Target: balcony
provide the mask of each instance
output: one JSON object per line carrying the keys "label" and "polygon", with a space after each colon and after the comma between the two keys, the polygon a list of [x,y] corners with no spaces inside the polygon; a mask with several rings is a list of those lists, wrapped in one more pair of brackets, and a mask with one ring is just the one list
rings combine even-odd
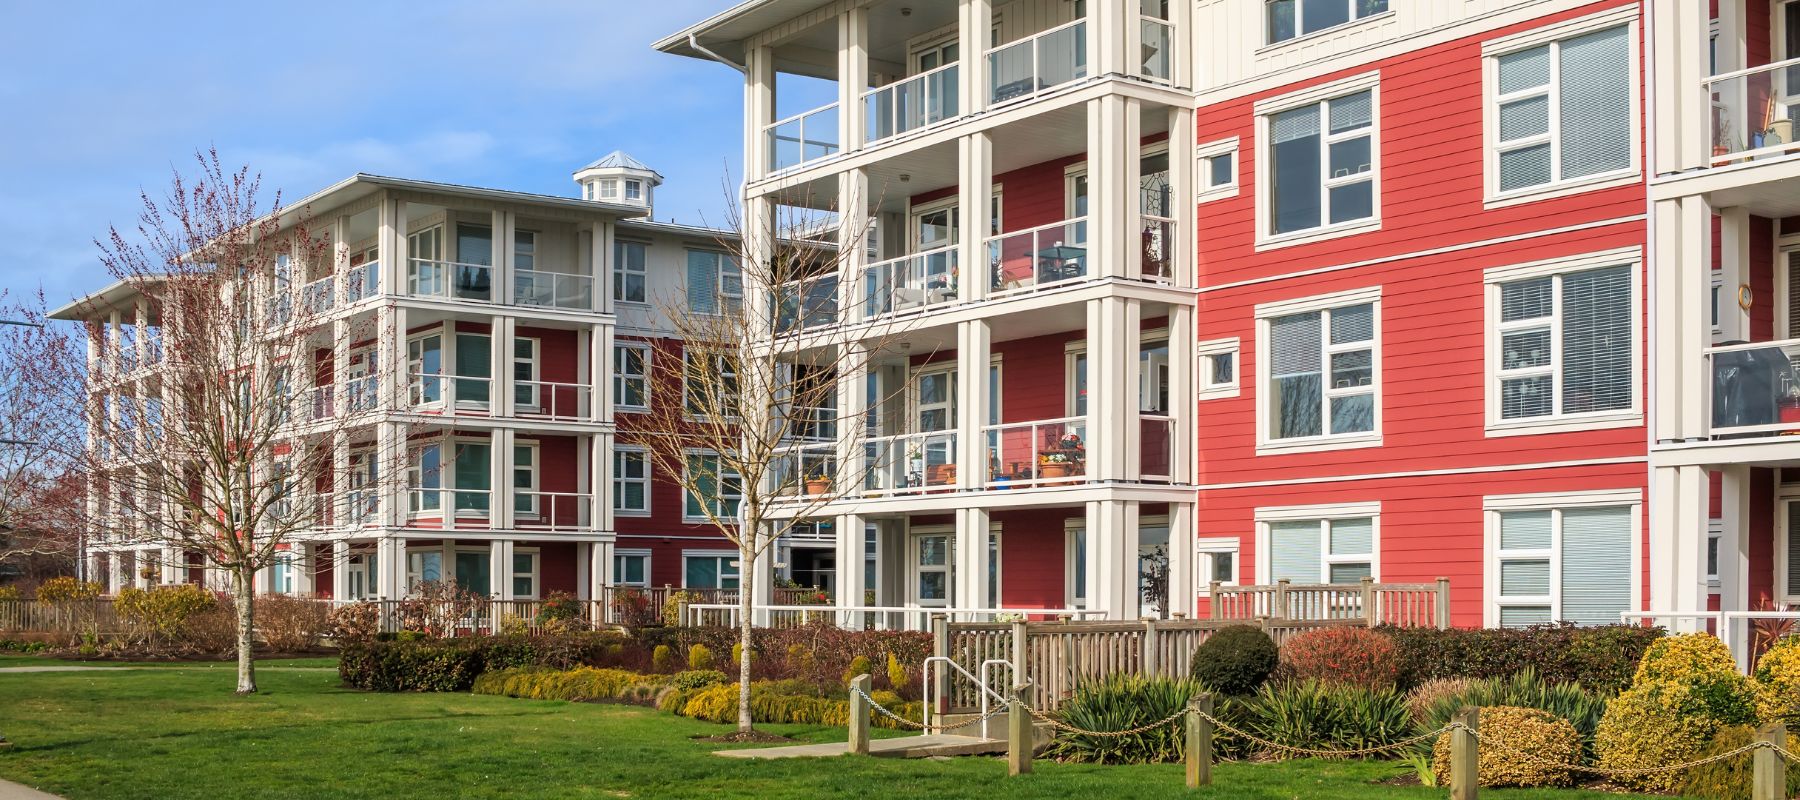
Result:
{"label": "balcony", "polygon": [[876,495],[913,494],[934,491],[955,491],[957,479],[957,435],[955,431],[936,431],[867,438],[864,443],[868,470],[863,480],[865,494]]}
{"label": "balcony", "polygon": [[1800,369],[1796,369],[1796,359],[1800,359],[1800,338],[1777,341],[1726,345],[1707,348],[1705,354],[1709,376],[1710,434],[1715,438],[1733,439],[1792,435],[1800,432]]}
{"label": "balcony", "polygon": [[958,83],[960,71],[958,63],[951,63],[898,82],[866,92],[863,97],[866,123],[865,143],[871,144],[926,128],[959,115]]}
{"label": "balcony", "polygon": [[1058,86],[1087,76],[1086,21],[1078,20],[1018,41],[991,49],[986,54],[989,78],[988,99],[991,104],[1001,104],[1026,99]]}
{"label": "balcony", "polygon": [[995,297],[1024,292],[1085,278],[1088,274],[1087,262],[1086,221],[1085,217],[1072,219],[989,238],[984,241],[990,266],[990,287]]}
{"label": "balcony", "polygon": [[[490,416],[493,403],[493,379],[489,377],[433,373],[413,373],[409,375],[408,406],[411,410],[456,415]],[[592,405],[592,388],[586,384],[543,381],[514,380],[513,416],[519,417],[566,421],[583,421],[590,418]]]}
{"label": "balcony", "polygon": [[519,269],[514,272],[514,304],[522,306],[543,307],[585,311],[594,309],[594,280],[591,276],[567,273]]}
{"label": "balcony", "polygon": [[321,315],[329,311],[334,305],[336,289],[336,276],[327,276],[302,286],[300,303],[304,313],[311,316]]}
{"label": "balcony", "polygon": [[839,134],[839,107],[836,102],[774,123],[765,127],[768,149],[768,171],[777,172],[836,154],[840,151]]}
{"label": "balcony", "polygon": [[[423,487],[408,489],[409,527],[436,529],[493,529],[492,510],[493,491],[488,489]],[[559,531],[589,530],[593,527],[593,495],[584,493],[513,490],[513,528],[528,530]],[[445,515],[443,509],[450,509],[452,513]]]}
{"label": "balcony", "polygon": [[1085,443],[1085,417],[1068,417],[1041,421],[984,426],[983,433],[987,442],[988,474],[984,485],[990,488],[1005,488],[1085,481],[1087,454]]}
{"label": "balcony", "polygon": [[493,302],[493,268],[487,265],[418,259],[412,259],[407,274],[407,293],[412,296],[487,302]]}
{"label": "balcony", "polygon": [[777,330],[784,333],[833,325],[839,322],[838,277],[835,273],[782,284],[778,291]]}
{"label": "balcony", "polygon": [[346,305],[379,295],[380,264],[372,261],[350,267],[344,276],[344,297]]}
{"label": "balcony", "polygon": [[1790,154],[1796,151],[1796,129],[1800,124],[1800,57],[1775,63],[1716,75],[1704,80],[1711,103],[1712,135],[1711,162],[1714,166]]}
{"label": "balcony", "polygon": [[947,246],[872,264],[864,269],[864,316],[870,318],[921,310],[932,306],[957,300],[958,252],[956,246]]}

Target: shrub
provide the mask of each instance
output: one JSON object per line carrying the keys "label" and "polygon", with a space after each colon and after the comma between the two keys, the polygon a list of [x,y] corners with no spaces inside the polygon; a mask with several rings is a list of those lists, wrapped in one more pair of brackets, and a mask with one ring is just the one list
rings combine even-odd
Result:
{"label": "shrub", "polygon": [[1462,691],[1441,693],[1416,717],[1425,730],[1435,730],[1449,723],[1458,710],[1466,706],[1487,707],[1510,707],[1536,709],[1569,722],[1580,737],[1585,753],[1592,755],[1597,730],[1606,708],[1606,698],[1588,691],[1578,684],[1550,684],[1543,681],[1530,666],[1507,678],[1463,679]]}
{"label": "shrub", "polygon": [[16,586],[0,586],[0,601],[14,601],[23,599],[23,592]]}
{"label": "shrub", "polygon": [[[1770,722],[1785,719],[1790,727],[1800,728],[1800,638],[1786,638],[1764,653],[1758,662],[1755,672],[1757,684],[1757,710],[1761,721]],[[1790,772],[1800,772],[1800,765],[1790,765]]]}
{"label": "shrub", "polygon": [[842,677],[842,683],[847,684],[854,678],[861,675],[873,674],[873,666],[871,661],[867,656],[858,655],[852,659],[849,666]]}
{"label": "shrub", "polygon": [[[1325,683],[1313,679],[1285,682],[1267,682],[1246,702],[1245,721],[1250,733],[1285,746],[1326,749],[1364,748],[1391,744],[1407,738],[1413,731],[1406,696],[1392,689]],[[1274,752],[1271,756],[1284,757],[1284,752]]]}
{"label": "shrub", "polygon": [[584,666],[618,666],[622,655],[619,635],[610,633],[582,633],[543,637],[477,637],[381,641],[351,643],[342,649],[339,671],[346,685],[373,691],[466,691],[478,674],[492,670],[525,667],[568,669]]}
{"label": "shrub", "polygon": [[[1478,720],[1478,785],[1497,787],[1513,786],[1524,787],[1565,786],[1572,782],[1573,774],[1569,769],[1556,767],[1549,764],[1580,765],[1582,747],[1578,734],[1569,722],[1539,709],[1501,706],[1481,708]],[[1434,747],[1434,771],[1439,785],[1448,785],[1451,763],[1452,731],[1439,735]],[[1516,753],[1523,753],[1533,757],[1529,760]]]}
{"label": "shrub", "polygon": [[323,605],[315,601],[284,595],[270,595],[256,599],[255,612],[257,629],[270,649],[283,653],[295,653],[307,651],[318,645],[330,629],[329,615]]}
{"label": "shrub", "polygon": [[84,582],[68,576],[58,576],[46,580],[38,586],[36,596],[39,601],[54,603],[97,599],[104,589],[98,582]]}
{"label": "shrub", "polygon": [[172,640],[180,634],[188,618],[199,612],[212,608],[217,603],[215,595],[191,583],[171,586],[161,586],[146,590],[130,587],[122,588],[115,597],[114,607],[126,622],[146,628],[153,638],[161,640]]}
{"label": "shrub", "polygon": [[[1602,768],[1641,768],[1693,760],[1708,747],[1720,726],[1751,723],[1754,719],[1754,684],[1738,673],[1724,645],[1708,634],[1699,633],[1658,640],[1644,655],[1631,688],[1609,701],[1596,735],[1596,748]],[[1680,775],[1662,774],[1620,777],[1622,783],[1637,788],[1672,792],[1680,782]]]}
{"label": "shrub", "polygon": [[1258,627],[1246,625],[1233,625],[1222,628],[1203,641],[1193,653],[1191,671],[1192,677],[1213,691],[1229,695],[1245,695],[1253,692],[1264,683],[1279,664],[1280,652],[1271,638]]}
{"label": "shrub", "polygon": [[1555,684],[1577,682],[1603,693],[1616,693],[1630,685],[1638,663],[1649,644],[1664,635],[1662,629],[1622,625],[1583,627],[1564,625],[1527,628],[1453,629],[1378,627],[1394,641],[1399,670],[1398,681],[1402,688],[1414,687],[1434,678],[1504,678],[1527,666],[1533,666],[1544,681]]}
{"label": "shrub", "polygon": [[535,699],[553,699],[575,701],[608,700],[623,697],[631,690],[650,684],[651,678],[624,670],[581,667],[564,671],[529,668],[504,669],[483,673],[474,680],[471,687],[472,693]]}
{"label": "shrub", "polygon": [[[741,643],[733,645],[731,649],[731,659],[730,663],[734,665],[738,665],[742,663],[743,659],[743,647]],[[752,660],[755,661],[754,654]]]}
{"label": "shrub", "polygon": [[1736,673],[1736,663],[1724,643],[1710,634],[1692,634],[1661,638],[1651,644],[1642,656],[1634,677],[1634,684],[1639,685],[1650,682],[1687,682],[1707,676]]}
{"label": "shrub", "polygon": [[659,673],[667,673],[672,663],[672,648],[665,644],[655,646],[652,655],[652,668]]}
{"label": "shrub", "polygon": [[8,639],[0,639],[0,652],[34,653],[46,651],[50,649],[49,643],[41,641],[24,641]]}
{"label": "shrub", "polygon": [[889,652],[887,656],[886,669],[886,676],[893,691],[897,693],[905,690],[910,682],[910,675],[895,653]]}
{"label": "shrub", "polygon": [[1290,638],[1280,650],[1280,663],[1288,674],[1297,679],[1375,688],[1396,686],[1398,664],[1393,643],[1385,634],[1363,627],[1342,626],[1310,630]]}
{"label": "shrub", "polygon": [[380,611],[376,604],[366,601],[359,601],[353,603],[337,606],[331,610],[328,617],[331,638],[339,644],[372,640],[379,633]]}
{"label": "shrub", "polygon": [[[1408,700],[1409,710],[1415,720],[1425,727],[1430,728],[1426,723],[1430,710],[1445,698],[1461,698],[1478,679],[1463,677],[1433,678],[1408,691]],[[1469,703],[1458,701],[1462,706]]]}
{"label": "shrub", "polygon": [[[1745,755],[1683,770],[1678,786],[1681,795],[1726,800],[1749,800],[1753,781],[1751,756]],[[1709,743],[1698,755],[1703,758],[1730,752],[1757,740],[1755,728],[1748,725],[1729,725],[1719,728]],[[1788,765],[1785,797],[1800,797],[1800,770],[1792,764]],[[1800,752],[1800,734],[1789,733],[1786,748],[1791,752]]]}
{"label": "shrub", "polygon": [[684,591],[677,591],[669,594],[665,600],[662,609],[662,621],[666,626],[675,627],[682,625],[681,610],[684,605],[692,603],[697,599],[694,594]]}
{"label": "shrub", "polygon": [[720,670],[686,670],[674,674],[669,683],[679,689],[700,689],[727,682],[728,676]]}
{"label": "shrub", "polygon": [[[651,598],[646,591],[635,588],[627,587],[613,590],[610,602],[614,617],[627,627],[635,628],[654,624],[660,620]],[[578,619],[580,607],[576,606],[576,613],[568,618]]]}
{"label": "shrub", "polygon": [[218,602],[211,607],[193,614],[186,619],[181,630],[181,642],[188,648],[201,653],[218,653],[235,652],[237,645],[237,623],[235,607],[232,603]]}
{"label": "shrub", "polygon": [[711,649],[703,644],[694,644],[689,648],[687,662],[689,670],[711,670],[714,666],[714,659]]}
{"label": "shrub", "polygon": [[[753,681],[751,688],[751,715],[754,723],[796,723],[839,727],[849,724],[849,703],[847,699],[818,697],[805,694],[791,694],[783,691],[784,687]],[[735,723],[738,719],[739,686],[735,682],[689,691],[672,689],[657,700],[658,708],[692,718],[722,723]],[[917,703],[899,703],[887,707],[892,711],[915,722],[921,719],[922,707]],[[895,729],[899,725],[883,715],[877,714],[870,719],[873,726]]]}
{"label": "shrub", "polygon": [[567,592],[553,590],[541,603],[533,621],[538,628],[551,633],[559,633],[587,629],[587,624],[583,617],[583,604]]}
{"label": "shrub", "polygon": [[[1131,675],[1115,674],[1104,680],[1078,686],[1073,696],[1061,706],[1059,715],[1063,721],[1075,727],[1098,731],[1124,730],[1156,722],[1184,709],[1192,698],[1206,691],[1198,681],[1184,679],[1142,678]],[[1095,737],[1059,730],[1047,753],[1051,757],[1070,762],[1105,764],[1137,764],[1181,761],[1184,735],[1178,720],[1134,735],[1115,737]]]}

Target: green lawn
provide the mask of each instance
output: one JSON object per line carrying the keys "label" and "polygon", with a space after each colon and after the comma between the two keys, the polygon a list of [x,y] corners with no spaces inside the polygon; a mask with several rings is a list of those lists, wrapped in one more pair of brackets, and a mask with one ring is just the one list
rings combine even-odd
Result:
{"label": "green lawn", "polygon": [[[1094,767],[1039,762],[1033,775],[1009,780],[999,758],[965,758],[939,762],[845,757],[752,762],[709,756],[718,746],[689,738],[725,732],[729,728],[634,707],[442,694],[380,695],[341,689],[334,673],[301,670],[268,672],[260,676],[264,694],[236,699],[230,664],[207,664],[98,672],[0,673],[0,731],[16,744],[0,754],[0,777],[75,798],[490,798],[813,798],[828,797],[935,798],[1168,797],[1184,796],[1180,766]],[[1280,764],[1223,764],[1208,798],[1442,798],[1445,791],[1375,785],[1399,767],[1380,763],[1289,762]],[[1565,791],[1483,791],[1483,798],[1600,799],[1618,795]],[[808,741],[842,741],[843,729],[773,724],[769,730]],[[43,659],[0,657],[0,667],[43,663]],[[288,665],[317,666],[325,662],[305,659]]]}

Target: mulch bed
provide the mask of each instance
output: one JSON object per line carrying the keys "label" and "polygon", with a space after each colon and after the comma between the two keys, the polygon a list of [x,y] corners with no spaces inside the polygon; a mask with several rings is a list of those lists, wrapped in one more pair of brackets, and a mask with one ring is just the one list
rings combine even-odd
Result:
{"label": "mulch bed", "polygon": [[769,744],[794,744],[802,743],[798,740],[761,731],[754,730],[749,732],[734,732],[726,734],[707,736],[697,736],[689,737],[696,741],[711,743],[719,743],[742,744],[748,743]]}

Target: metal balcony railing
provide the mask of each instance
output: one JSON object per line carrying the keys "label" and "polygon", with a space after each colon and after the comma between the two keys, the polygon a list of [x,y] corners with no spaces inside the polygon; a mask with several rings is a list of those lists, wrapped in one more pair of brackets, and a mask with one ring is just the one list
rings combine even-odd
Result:
{"label": "metal balcony railing", "polygon": [[812,161],[836,154],[840,151],[839,132],[839,107],[836,102],[828,105],[781,120],[765,127],[768,155],[767,169],[773,172],[784,170]]}
{"label": "metal balcony railing", "polygon": [[951,63],[892,84],[868,91],[863,95],[866,118],[865,143],[872,143],[925,128],[959,116],[959,63]]}
{"label": "metal balcony railing", "polygon": [[989,75],[989,102],[995,104],[1025,99],[1052,88],[1087,76],[1086,27],[1084,20],[1077,20],[1015,42],[991,49],[986,53]]}
{"label": "metal balcony railing", "polygon": [[958,297],[957,282],[959,276],[957,247],[952,245],[875,263],[864,268],[863,313],[869,318],[921,310],[937,304],[952,302]]}

